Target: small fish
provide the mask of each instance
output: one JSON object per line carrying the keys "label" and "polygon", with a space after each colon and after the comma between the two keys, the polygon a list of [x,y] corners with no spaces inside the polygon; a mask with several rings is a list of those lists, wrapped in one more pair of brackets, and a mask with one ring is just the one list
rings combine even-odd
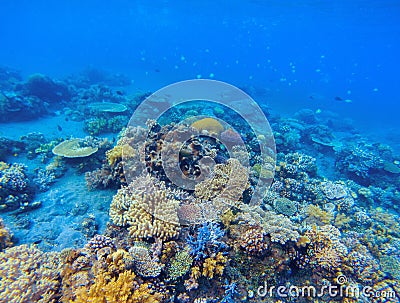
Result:
{"label": "small fish", "polygon": [[59,125],[57,125],[57,127],[58,131],[62,131],[62,127]]}
{"label": "small fish", "polygon": [[159,72],[161,71],[157,68],[153,70],[158,73]]}
{"label": "small fish", "polygon": [[123,92],[119,90],[118,91],[117,89],[116,94],[121,95],[123,95]]}
{"label": "small fish", "polygon": [[69,120],[68,116],[67,118],[66,116],[65,121],[68,122]]}
{"label": "small fish", "polygon": [[337,96],[334,98],[336,101],[343,101],[343,99],[341,97]]}

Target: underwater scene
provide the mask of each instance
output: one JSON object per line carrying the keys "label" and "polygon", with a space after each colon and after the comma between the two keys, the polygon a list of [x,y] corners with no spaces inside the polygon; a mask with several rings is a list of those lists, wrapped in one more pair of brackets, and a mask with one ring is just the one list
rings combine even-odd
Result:
{"label": "underwater scene", "polygon": [[381,0],[327,1],[180,1],[92,1],[0,1],[0,303],[52,303],[151,303],[162,302],[225,303],[244,302],[297,303],[320,302],[369,303],[400,302],[400,101],[398,91],[400,84],[400,1]]}

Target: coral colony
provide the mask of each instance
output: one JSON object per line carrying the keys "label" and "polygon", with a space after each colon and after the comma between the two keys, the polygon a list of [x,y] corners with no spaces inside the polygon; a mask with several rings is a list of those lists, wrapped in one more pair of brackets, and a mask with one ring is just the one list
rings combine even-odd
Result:
{"label": "coral colony", "polygon": [[[276,141],[277,159],[271,157],[261,160],[257,138],[248,126],[236,113],[223,106],[207,106],[194,102],[172,108],[158,121],[148,121],[147,126],[126,126],[135,108],[148,94],[130,96],[84,77],[58,80],[37,74],[24,81],[16,72],[1,70],[0,118],[4,121],[20,121],[57,112],[67,121],[79,122],[86,136],[74,137],[59,125],[59,136],[51,137],[38,133],[26,134],[19,140],[0,138],[0,256],[0,302],[119,302],[123,303],[148,302],[399,302],[400,298],[400,167],[390,147],[363,139],[351,125],[340,125],[340,119],[328,123],[352,129],[351,134],[344,138],[338,137],[334,126],[329,128],[326,121],[307,109],[301,110],[292,118],[283,118],[267,112]],[[275,292],[260,294],[260,286],[277,286],[351,287],[361,290],[368,286],[371,292],[358,295],[323,293],[318,299],[312,294],[284,297]],[[207,176],[192,189],[178,188],[163,169],[171,157],[161,158],[161,149],[168,156],[178,139],[186,133],[194,134],[180,149],[178,159],[181,173],[188,178]],[[50,215],[68,219],[79,217],[70,233],[65,234],[65,226],[47,226],[33,242],[29,236],[44,221],[49,210]],[[263,194],[262,204],[253,205],[249,202],[259,179],[269,179],[273,183]],[[62,191],[63,180],[77,180],[86,184],[77,192]],[[94,208],[86,196],[110,194]],[[58,248],[59,238],[72,239],[69,248]],[[249,154],[249,168],[243,165],[242,156]],[[114,139],[100,136],[111,132]],[[136,163],[145,163],[144,171]],[[18,224],[9,224],[11,216]],[[222,121],[235,121],[227,126]],[[212,163],[207,170],[203,163]]]}

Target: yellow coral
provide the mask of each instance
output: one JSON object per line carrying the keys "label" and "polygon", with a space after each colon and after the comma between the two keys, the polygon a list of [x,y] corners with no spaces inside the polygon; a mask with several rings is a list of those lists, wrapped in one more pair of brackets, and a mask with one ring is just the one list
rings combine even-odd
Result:
{"label": "yellow coral", "polygon": [[334,225],[338,228],[340,228],[349,227],[349,223],[353,220],[352,219],[348,217],[344,214],[338,213],[340,214],[337,214],[335,219],[334,221]]}
{"label": "yellow coral", "polygon": [[106,157],[109,165],[113,167],[114,166],[120,161],[121,161],[123,156],[127,158],[133,157],[137,152],[128,144],[122,144],[120,145],[118,144],[106,152]]}
{"label": "yellow coral", "polygon": [[313,205],[309,205],[306,210],[307,215],[306,222],[311,225],[314,224],[321,225],[325,225],[330,223],[333,219],[333,215],[330,213],[321,209],[319,206]]}
{"label": "yellow coral", "polygon": [[228,259],[220,252],[214,257],[206,258],[203,264],[203,266],[202,275],[210,279],[211,279],[216,275],[222,276],[224,269]]}
{"label": "yellow coral", "polygon": [[110,215],[113,222],[120,226],[128,226],[129,233],[135,240],[140,239],[154,237],[164,240],[176,237],[180,231],[180,226],[177,211],[179,205],[179,201],[175,200],[165,186],[159,186],[154,184],[155,180],[147,175],[138,178],[133,181],[130,186],[121,188],[113,198],[110,208]]}
{"label": "yellow coral", "polygon": [[215,165],[212,178],[204,180],[195,186],[195,196],[200,199],[206,201],[213,201],[215,207],[220,208],[225,212],[230,205],[240,206],[238,200],[242,197],[242,193],[249,187],[248,178],[248,173],[245,167],[235,158],[230,158],[226,164],[219,164]]}
{"label": "yellow coral", "polygon": [[191,270],[191,276],[196,279],[198,279],[199,278],[201,274],[200,269],[198,266],[193,266]]}
{"label": "yellow coral", "polygon": [[201,132],[202,131],[207,131],[210,133],[214,133],[219,135],[220,133],[224,131],[224,128],[222,124],[217,120],[213,118],[203,118],[191,124],[191,126]]}
{"label": "yellow coral", "polygon": [[11,303],[16,302],[20,303],[37,302],[41,303],[50,302],[54,302],[58,295],[59,278],[60,268],[62,264],[57,253],[44,253],[33,246],[22,245],[6,249],[6,250],[0,254],[0,302],[6,302]]}
{"label": "yellow coral", "polygon": [[121,145],[116,145],[111,149],[106,152],[106,156],[108,163],[110,166],[114,166],[115,164],[116,163],[122,159],[122,151],[123,149]]}
{"label": "yellow coral", "polygon": [[135,289],[135,274],[129,270],[122,273],[117,277],[112,278],[108,281],[106,273],[100,273],[95,277],[94,284],[90,286],[89,290],[85,287],[80,287],[76,292],[76,299],[72,302],[79,303],[85,303],[89,302],[94,303],[115,302],[126,303],[148,303],[152,302],[156,303],[161,301],[163,299],[163,295],[151,289],[150,284],[146,283],[141,285]]}

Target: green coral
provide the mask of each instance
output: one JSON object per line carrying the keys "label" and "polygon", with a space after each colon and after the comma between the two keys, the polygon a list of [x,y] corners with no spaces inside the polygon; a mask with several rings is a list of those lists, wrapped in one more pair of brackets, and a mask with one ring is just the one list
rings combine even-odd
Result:
{"label": "green coral", "polygon": [[168,274],[171,280],[175,280],[185,275],[190,269],[193,262],[193,259],[189,253],[188,249],[183,249],[185,250],[178,251],[171,261],[170,266],[168,270]]}
{"label": "green coral", "polygon": [[387,255],[380,258],[380,264],[383,271],[390,274],[393,278],[400,280],[400,260],[399,260],[394,256],[389,256]]}
{"label": "green coral", "polygon": [[289,216],[293,216],[297,211],[297,207],[296,202],[290,200],[284,197],[279,197],[275,199],[274,203],[274,207],[275,211],[279,213],[291,217]]}

